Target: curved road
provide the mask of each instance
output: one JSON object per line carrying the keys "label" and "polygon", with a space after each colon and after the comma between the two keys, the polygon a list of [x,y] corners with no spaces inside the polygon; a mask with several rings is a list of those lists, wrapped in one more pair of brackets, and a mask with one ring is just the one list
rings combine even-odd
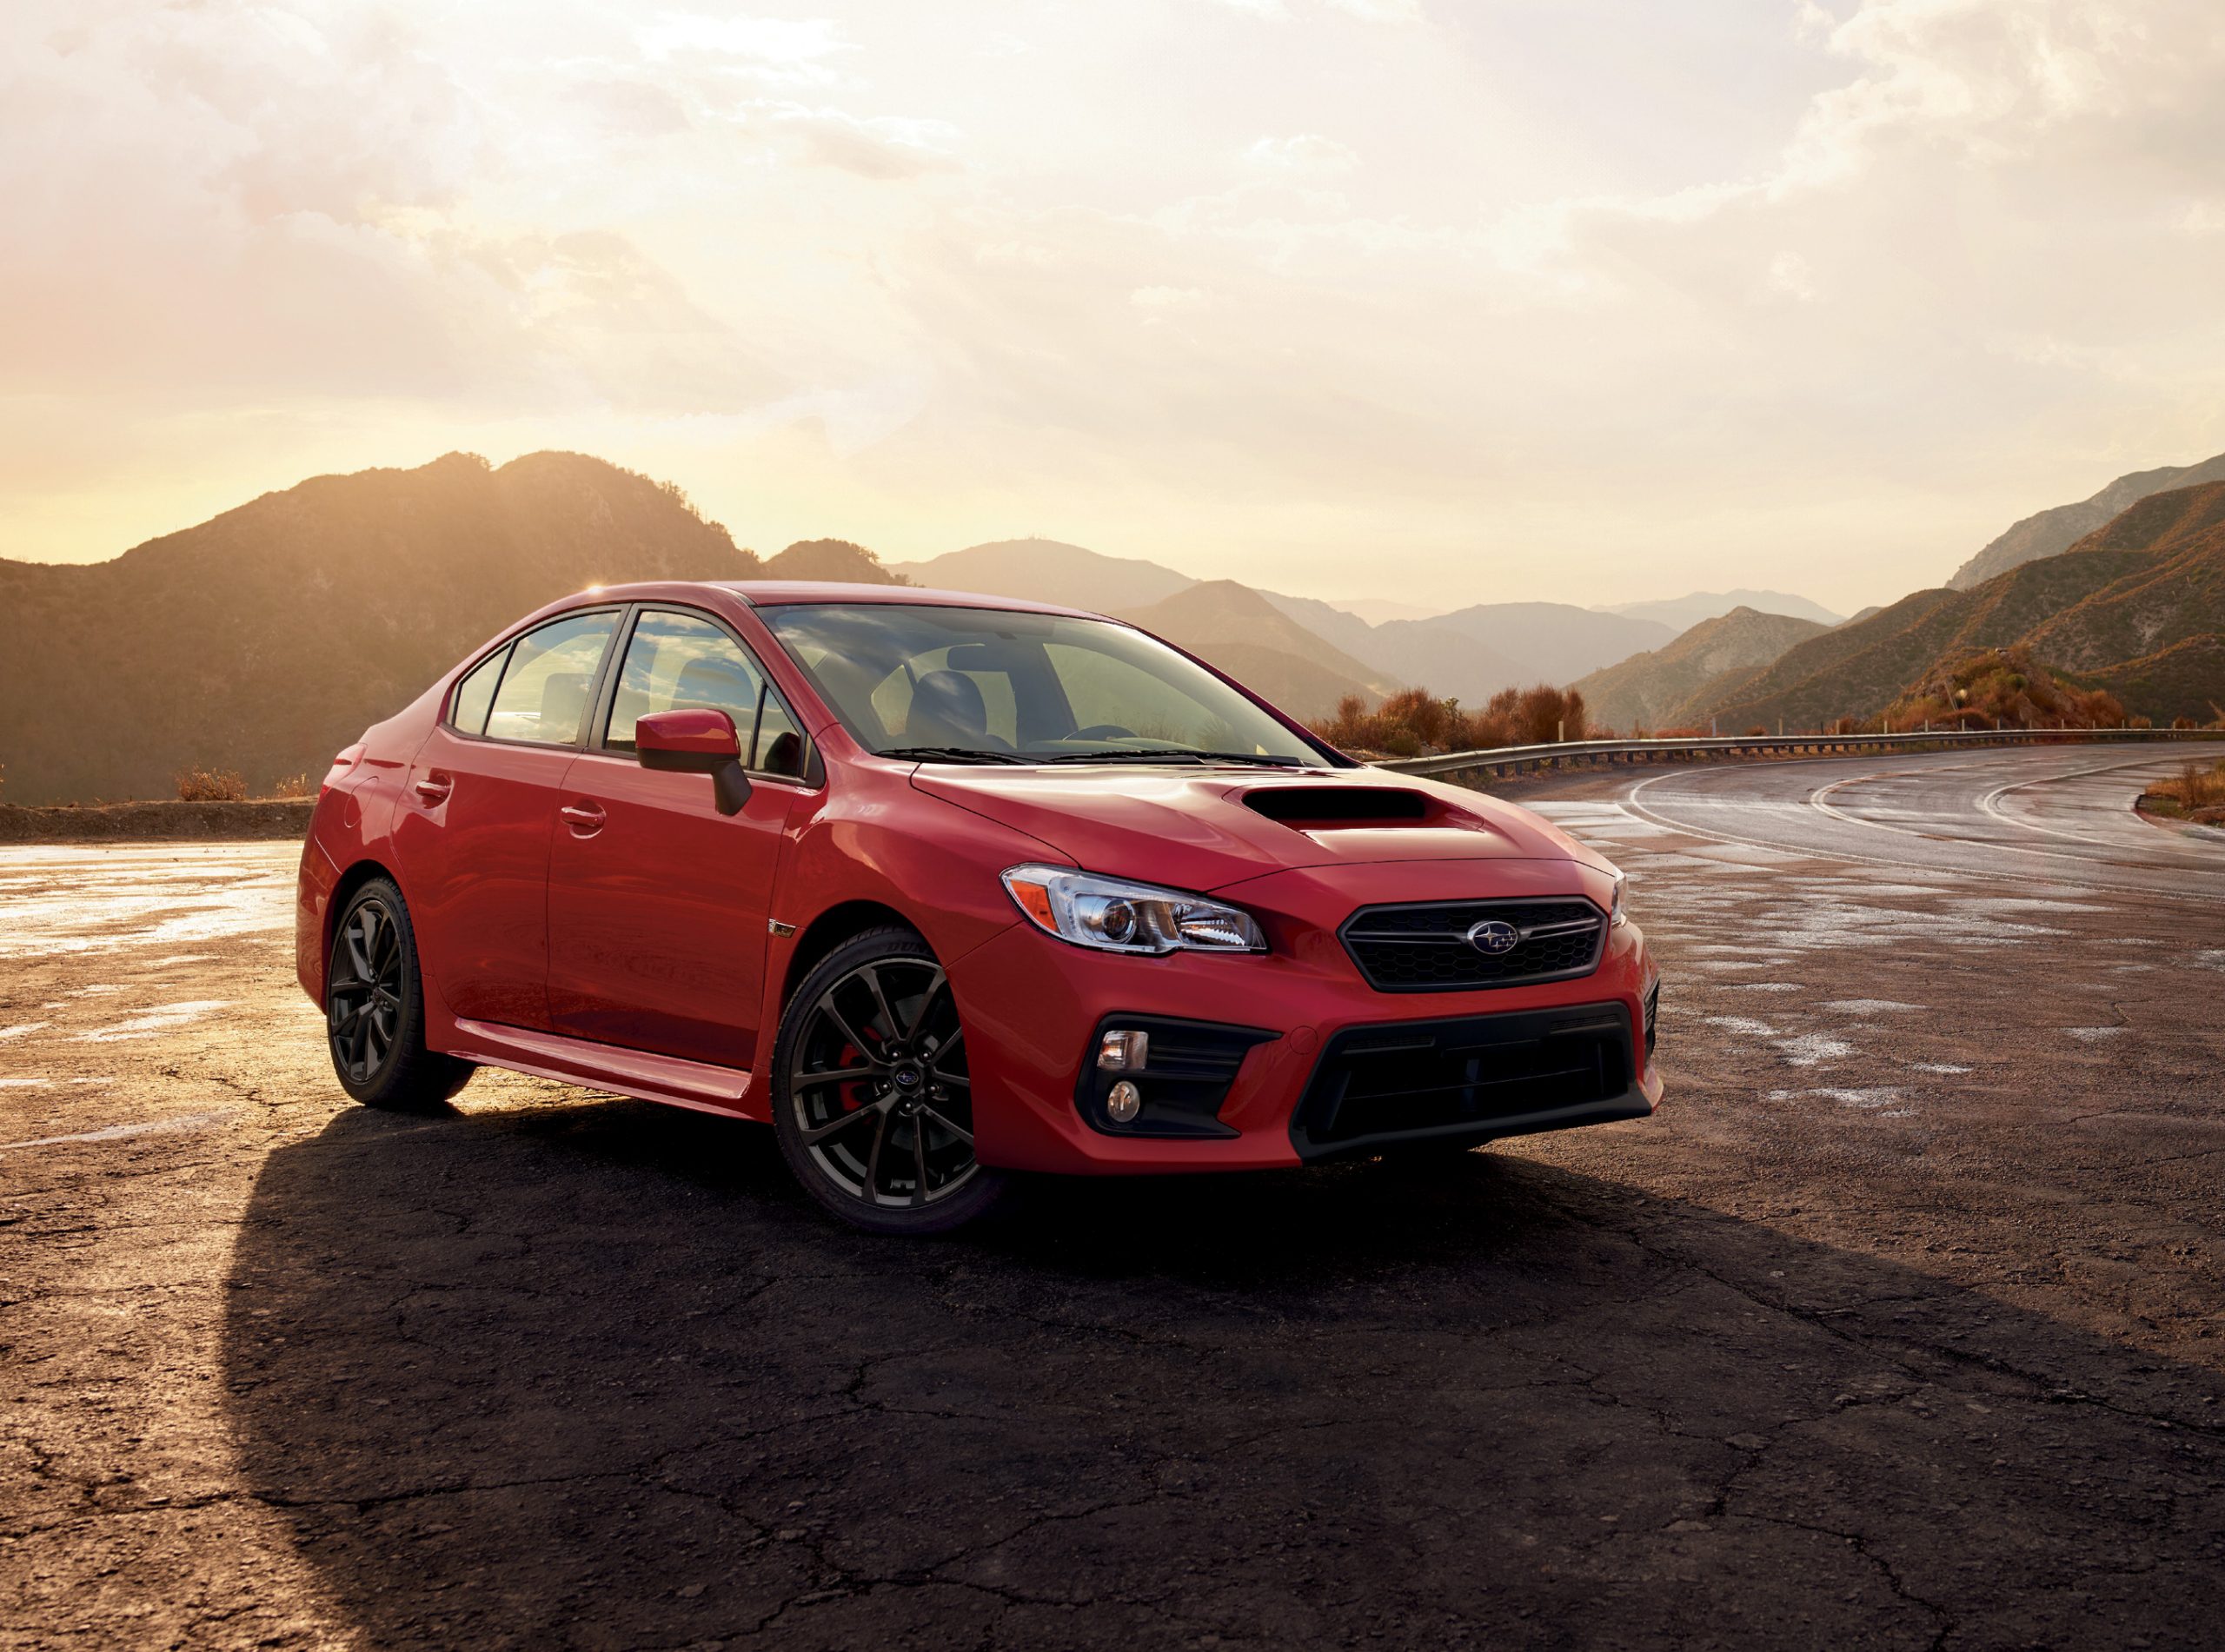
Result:
{"label": "curved road", "polygon": [[2225,900],[2225,833],[2176,831],[2141,818],[2131,806],[2149,780],[2173,773],[2191,755],[2216,756],[2205,746],[2163,756],[2154,746],[2130,745],[1912,754],[1885,759],[1835,760],[1694,769],[1657,774],[1631,784],[1620,806],[1640,821],[1704,839],[1821,855],[1843,862],[2209,901]]}

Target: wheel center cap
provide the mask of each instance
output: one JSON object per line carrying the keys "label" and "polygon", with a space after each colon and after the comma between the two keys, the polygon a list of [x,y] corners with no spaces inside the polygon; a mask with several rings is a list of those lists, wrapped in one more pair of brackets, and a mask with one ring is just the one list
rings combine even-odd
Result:
{"label": "wheel center cap", "polygon": [[895,1068],[892,1073],[892,1080],[900,1090],[908,1091],[916,1091],[921,1084],[923,1075],[918,1068],[907,1065]]}

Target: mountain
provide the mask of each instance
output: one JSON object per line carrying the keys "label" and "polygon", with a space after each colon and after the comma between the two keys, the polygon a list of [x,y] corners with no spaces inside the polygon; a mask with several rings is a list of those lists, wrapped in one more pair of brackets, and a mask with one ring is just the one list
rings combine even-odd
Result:
{"label": "mountain", "polygon": [[1722,617],[1742,607],[1764,614],[1796,617],[1825,626],[1839,625],[1844,618],[1797,594],[1740,588],[1724,593],[1694,593],[1680,598],[1601,606],[1595,611],[1661,622],[1681,633],[1708,620]]}
{"label": "mountain", "polygon": [[1674,726],[1674,713],[1708,682],[1734,670],[1767,667],[1795,646],[1830,629],[1816,620],[1737,607],[1725,614],[1701,620],[1661,649],[1643,653],[1584,677],[1574,684],[1595,723],[1622,731]]}
{"label": "mountain", "polygon": [[1607,614],[1567,604],[1526,602],[1477,605],[1415,623],[1458,631],[1522,664],[1524,680],[1561,683],[1672,640],[1679,629],[1650,619]]}
{"label": "mountain", "polygon": [[980,544],[919,562],[891,565],[889,571],[920,587],[995,594],[1105,613],[1154,604],[1197,582],[1189,576],[1146,561],[1106,556],[1072,544],[1033,538]]}
{"label": "mountain", "polygon": [[464,654],[526,611],[593,583],[648,579],[744,579],[759,574],[760,561],[695,513],[677,489],[581,454],[541,452],[494,469],[478,457],[455,453],[421,468],[318,477],[94,565],[0,563],[0,750],[6,800],[21,804],[171,795],[175,772],[189,763],[240,771],[257,792],[293,773],[321,774],[334,752],[408,702]]}
{"label": "mountain", "polygon": [[2026,645],[2038,663],[2116,691],[2129,712],[2166,721],[2183,714],[2207,722],[2225,701],[2225,678],[2217,669],[2225,635],[2225,481],[2215,481],[2144,497],[2062,553],[2022,562],[1965,592],[1947,588],[1916,592],[1871,616],[1813,636],[1763,668],[1727,673],[1705,686],[1673,715],[1678,723],[1698,723],[1713,715],[1724,725],[1814,728],[1839,717],[1872,718],[1922,680],[1980,650]]}
{"label": "mountain", "polygon": [[893,584],[903,584],[908,581],[882,564],[875,553],[853,542],[837,539],[796,541],[766,561],[760,577],[775,580]]}
{"label": "mountain", "polygon": [[1398,683],[1298,623],[1260,593],[1233,581],[1208,581],[1197,583],[1154,605],[1118,615],[1197,654],[1294,716],[1307,718],[1326,715],[1345,694],[1358,694],[1373,701],[1393,690]]}
{"label": "mountain", "polygon": [[2202,483],[2225,481],[2225,454],[2191,465],[2163,468],[2122,475],[2085,501],[2047,509],[2018,521],[1962,566],[1947,583],[1949,589],[1968,590],[2023,562],[2060,554],[2082,537],[2105,526],[2132,505],[2153,494]]}
{"label": "mountain", "polygon": [[1374,647],[1375,625],[1341,606],[1314,599],[1292,597],[1263,589],[1258,594],[1297,625],[1357,657],[1365,658]]}
{"label": "mountain", "polygon": [[1566,684],[1584,673],[1672,640],[1677,634],[1666,626],[1559,603],[1483,604],[1422,620],[1395,620],[1372,626],[1313,600],[1262,594],[1278,610],[1366,665],[1380,680],[1425,687],[1436,696],[1479,707],[1502,688],[1541,683]]}
{"label": "mountain", "polygon": [[[1350,658],[1335,673],[1349,681],[1356,667],[1372,681],[1427,686],[1434,694],[1479,705],[1503,687],[1545,682],[1559,684],[1673,639],[1678,629],[1655,620],[1552,603],[1486,604],[1425,618],[1388,617],[1375,624],[1354,609],[1387,615],[1429,614],[1411,605],[1368,599],[1343,604],[1259,591],[1265,607],[1312,635],[1308,648],[1325,644]],[[893,565],[889,571],[921,586],[1006,595],[1124,614],[1166,600],[1200,584],[1181,572],[1151,561],[1109,557],[1058,541],[1030,539],[980,545],[921,561]],[[1326,688],[1325,680],[1309,678],[1305,693],[1315,698]],[[1225,592],[1235,581],[1204,581]]]}
{"label": "mountain", "polygon": [[1425,620],[1444,612],[1441,608],[1382,599],[1332,600],[1328,605],[1353,615],[1372,626],[1399,620]]}

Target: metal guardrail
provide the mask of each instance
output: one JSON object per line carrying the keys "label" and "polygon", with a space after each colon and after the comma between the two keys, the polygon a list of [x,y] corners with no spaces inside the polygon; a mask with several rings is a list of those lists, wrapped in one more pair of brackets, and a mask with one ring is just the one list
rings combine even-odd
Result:
{"label": "metal guardrail", "polygon": [[1383,761],[1375,766],[1390,771],[1438,777],[1474,774],[1511,774],[1571,766],[1584,760],[1591,766],[1768,754],[1816,755],[1962,746],[2225,740],[2225,729],[2126,729],[2121,728],[1915,732],[1900,733],[1737,736],[1575,741],[1483,750]]}

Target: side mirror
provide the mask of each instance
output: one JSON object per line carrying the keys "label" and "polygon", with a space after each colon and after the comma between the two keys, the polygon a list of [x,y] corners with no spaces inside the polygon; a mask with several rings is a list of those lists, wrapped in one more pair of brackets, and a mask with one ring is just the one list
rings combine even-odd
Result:
{"label": "side mirror", "polygon": [[669,710],[640,717],[635,726],[636,759],[644,768],[665,772],[705,773],[713,777],[715,805],[721,814],[731,816],[741,810],[752,791],[742,762],[737,730],[732,718],[726,712],[706,708]]}

